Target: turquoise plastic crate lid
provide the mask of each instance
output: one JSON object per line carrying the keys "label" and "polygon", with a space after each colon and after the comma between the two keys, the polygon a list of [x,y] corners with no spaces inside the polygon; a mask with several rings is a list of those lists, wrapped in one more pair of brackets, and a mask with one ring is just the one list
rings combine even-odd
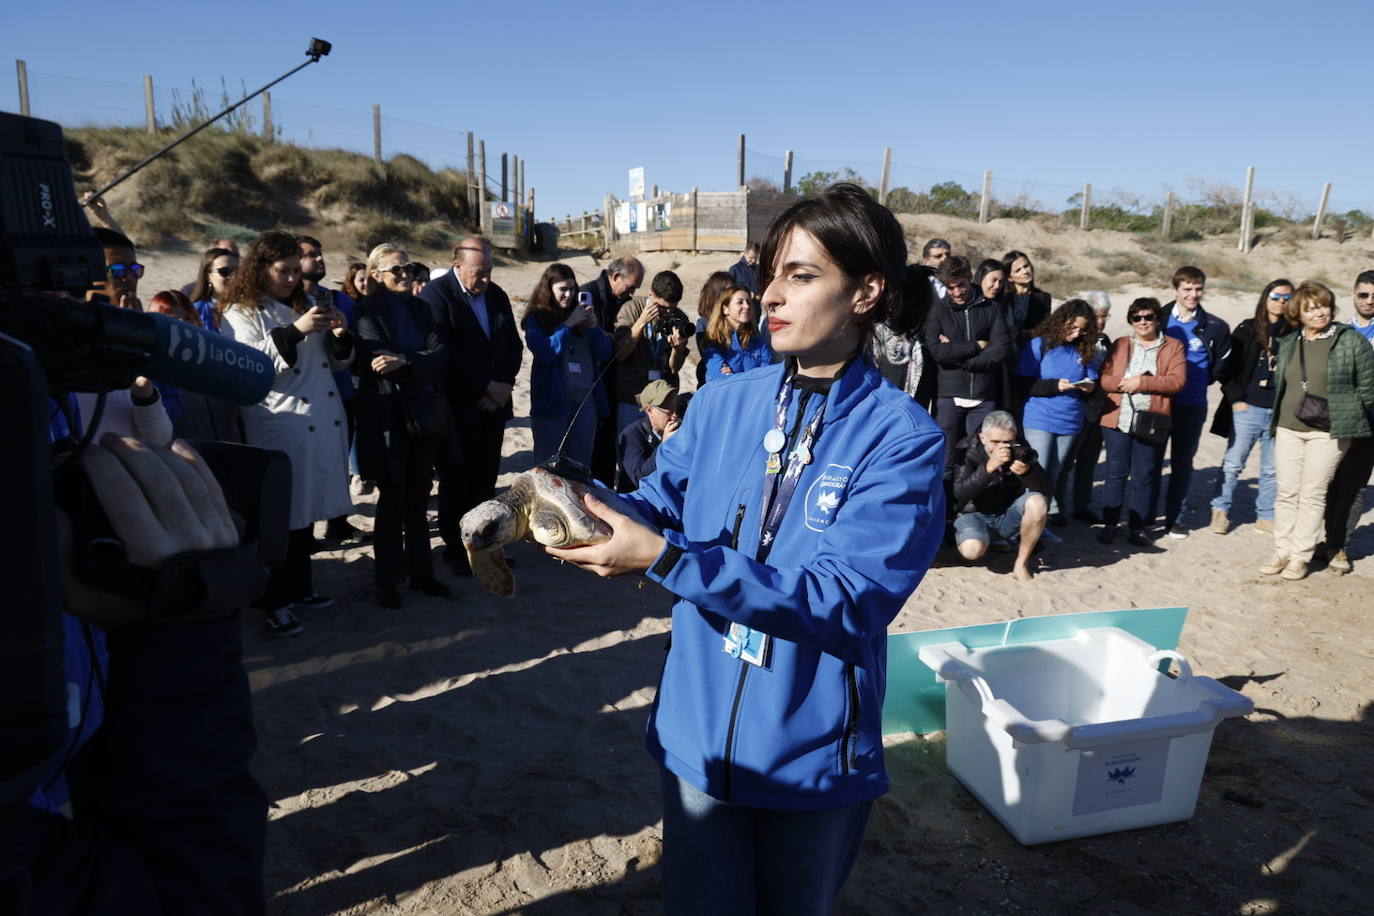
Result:
{"label": "turquoise plastic crate lid", "polygon": [[913,732],[924,734],[941,730],[945,727],[945,685],[938,682],[934,672],[919,660],[918,651],[924,645],[956,641],[968,648],[981,648],[1071,637],[1084,628],[1119,627],[1159,649],[1176,649],[1188,611],[1187,606],[1088,612],[1017,619],[1006,622],[888,635],[887,686],[882,722],[883,734]]}

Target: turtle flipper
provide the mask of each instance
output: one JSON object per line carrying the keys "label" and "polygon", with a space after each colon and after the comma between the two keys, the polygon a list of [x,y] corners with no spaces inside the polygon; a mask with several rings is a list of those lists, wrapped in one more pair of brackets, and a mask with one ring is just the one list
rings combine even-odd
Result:
{"label": "turtle flipper", "polygon": [[468,549],[469,564],[475,576],[487,591],[498,596],[509,598],[515,594],[515,579],[506,561],[503,549],[499,546],[493,549],[473,551]]}

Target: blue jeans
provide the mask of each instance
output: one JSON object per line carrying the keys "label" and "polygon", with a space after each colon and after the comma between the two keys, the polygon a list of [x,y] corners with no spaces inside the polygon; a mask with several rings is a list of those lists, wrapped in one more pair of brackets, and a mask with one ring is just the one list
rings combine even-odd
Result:
{"label": "blue jeans", "polygon": [[1256,443],[1260,445],[1260,467],[1256,505],[1257,518],[1273,520],[1277,487],[1274,454],[1274,441],[1268,430],[1273,409],[1251,405],[1245,410],[1232,412],[1233,428],[1222,464],[1222,482],[1220,491],[1211,504],[1213,508],[1229,514],[1238,480]]}
{"label": "blue jeans", "polygon": [[776,912],[799,916],[829,914],[858,854],[873,802],[841,808],[811,811],[788,811],[751,808],[718,801],[665,769],[662,774],[664,810],[663,871],[664,912],[670,916],[726,916]]}
{"label": "blue jeans", "polygon": [[1143,530],[1153,523],[1161,482],[1161,474],[1164,445],[1145,442],[1115,428],[1103,427],[1103,434],[1107,456],[1102,493],[1103,521],[1109,527],[1117,524],[1121,517],[1124,499],[1128,498],[1128,525],[1131,531]]}
{"label": "blue jeans", "polygon": [[1171,405],[1172,424],[1169,440],[1170,477],[1165,496],[1164,522],[1166,526],[1176,525],[1187,510],[1189,493],[1193,474],[1193,463],[1205,423],[1207,412],[1206,406],[1181,404],[1176,401]]}
{"label": "blue jeans", "polygon": [[1026,441],[1038,454],[1039,462],[1046,472],[1054,488],[1055,499],[1049,508],[1051,512],[1064,512],[1068,504],[1068,475],[1063,472],[1079,433],[1057,434],[1042,430],[1027,428],[1024,432]]}
{"label": "blue jeans", "polygon": [[570,405],[568,413],[554,417],[529,417],[533,436],[533,448],[534,464],[540,464],[554,455],[565,433],[569,434],[564,454],[585,467],[590,468],[597,427],[599,421],[595,403],[589,400],[577,416],[572,431],[568,432],[569,424],[577,410],[577,403]]}

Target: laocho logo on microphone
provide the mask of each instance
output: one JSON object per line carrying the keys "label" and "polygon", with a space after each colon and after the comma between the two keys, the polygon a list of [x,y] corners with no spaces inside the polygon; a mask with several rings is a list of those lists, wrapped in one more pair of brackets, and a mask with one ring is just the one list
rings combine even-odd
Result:
{"label": "laocho logo on microphone", "polygon": [[831,525],[844,499],[853,468],[836,464],[828,464],[808,490],[805,502],[806,512],[806,526],[812,530],[821,531]]}
{"label": "laocho logo on microphone", "polygon": [[220,363],[260,374],[269,372],[269,365],[263,361],[256,361],[240,350],[218,345],[212,335],[172,320],[168,341],[168,355],[175,360],[199,365],[207,363]]}

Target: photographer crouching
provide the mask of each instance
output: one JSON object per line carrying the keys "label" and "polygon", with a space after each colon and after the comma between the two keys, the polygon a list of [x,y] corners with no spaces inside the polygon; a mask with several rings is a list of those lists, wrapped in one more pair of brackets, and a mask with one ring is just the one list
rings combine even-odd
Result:
{"label": "photographer crouching", "polygon": [[[80,300],[105,266],[100,247],[79,208],[58,125],[0,113],[0,194],[8,201],[0,220],[0,420],[12,437],[0,457],[11,537],[0,557],[7,591],[0,665],[0,912],[7,914],[116,914],[261,913],[266,800],[248,768],[255,746],[248,681],[241,660],[239,612],[267,583],[267,568],[284,554],[285,518],[279,507],[290,478],[284,455],[242,446],[202,443],[203,454],[180,439],[165,448],[108,433],[96,438],[106,396],[143,376],[242,404],[262,399],[271,367],[253,351],[162,316]],[[74,408],[78,392],[99,395],[89,416]]]}
{"label": "photographer crouching", "polygon": [[978,434],[961,440],[955,447],[953,492],[957,513],[954,522],[955,540],[960,553],[968,562],[983,559],[991,544],[1017,542],[1013,574],[1019,581],[1029,581],[1033,576],[1030,559],[1045,528],[1052,485],[1034,450],[1019,438],[1015,419],[1006,411],[996,410],[984,418]]}

